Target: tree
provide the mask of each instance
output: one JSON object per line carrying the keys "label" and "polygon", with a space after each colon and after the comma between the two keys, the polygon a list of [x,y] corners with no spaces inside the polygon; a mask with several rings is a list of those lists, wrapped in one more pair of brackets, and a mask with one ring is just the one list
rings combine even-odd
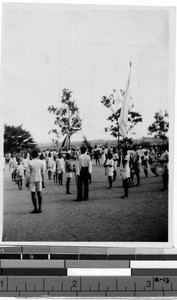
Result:
{"label": "tree", "polygon": [[59,139],[62,135],[66,135],[68,137],[69,141],[69,150],[71,145],[70,137],[75,133],[81,130],[82,121],[79,115],[79,109],[77,105],[74,100],[71,100],[71,96],[72,92],[68,89],[64,89],[62,90],[61,103],[61,107],[55,107],[52,105],[48,107],[48,111],[56,116],[54,123],[55,124],[57,128],[51,130],[49,133],[54,133],[57,139],[55,141]]}
{"label": "tree", "polygon": [[89,149],[90,147],[91,149],[91,144],[90,143],[87,139],[85,135],[83,138],[83,144],[82,145]]}
{"label": "tree", "polygon": [[155,120],[148,128],[148,135],[150,135],[154,134],[154,137],[158,138],[158,137],[162,139],[164,143],[167,138],[167,133],[169,129],[169,116],[166,110],[164,114],[163,113],[160,109],[160,111],[155,113],[155,117],[154,115]]}
{"label": "tree", "polygon": [[26,130],[22,128],[23,124],[20,125],[15,127],[16,126],[10,126],[5,124],[4,129],[4,153],[6,153],[11,152],[11,153],[15,152],[19,152],[22,150],[32,149],[36,147],[36,144],[34,140],[29,131],[26,131]]}
{"label": "tree", "polygon": [[[123,98],[125,91],[124,92],[121,88],[120,93],[116,90],[114,89],[112,94],[111,94],[108,96],[103,96],[101,102],[105,107],[111,110],[111,115],[106,119],[112,123],[112,125],[110,126],[105,128],[105,132],[106,132],[110,131],[111,135],[117,138],[119,135],[119,119],[121,111],[122,104],[123,102]],[[133,135],[135,132],[131,131],[138,122],[142,122],[142,115],[137,112],[133,110],[134,106],[134,104],[132,104],[128,115],[128,119],[129,127],[128,132],[131,132]]]}

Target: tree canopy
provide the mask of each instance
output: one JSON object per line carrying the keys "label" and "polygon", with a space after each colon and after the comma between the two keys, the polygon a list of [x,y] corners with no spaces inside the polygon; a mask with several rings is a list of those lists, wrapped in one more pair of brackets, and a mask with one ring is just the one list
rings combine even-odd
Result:
{"label": "tree canopy", "polygon": [[5,124],[4,129],[4,153],[8,153],[9,152],[13,153],[14,152],[18,152],[22,150],[32,149],[36,147],[36,144],[34,140],[29,131],[26,130],[22,128],[23,124],[22,124],[18,126],[10,126]]}
{"label": "tree canopy", "polygon": [[169,129],[169,116],[166,110],[164,114],[161,110],[158,112],[156,112],[154,116],[155,120],[148,128],[148,134],[150,135],[154,134],[154,137],[158,137],[162,139],[164,142],[167,138],[167,133]]}
{"label": "tree canopy", "polygon": [[48,111],[56,116],[54,123],[56,127],[56,128],[51,130],[49,133],[54,133],[56,137],[55,142],[59,140],[61,136],[67,135],[69,139],[69,149],[70,147],[70,137],[75,133],[81,130],[82,121],[79,115],[79,109],[75,101],[71,99],[72,95],[72,91],[70,91],[70,90],[66,88],[62,90],[61,103],[62,104],[58,107],[51,105],[48,107]]}
{"label": "tree canopy", "polygon": [[[118,137],[118,127],[120,114],[123,101],[123,97],[125,92],[121,88],[120,92],[114,89],[112,94],[111,94],[108,96],[103,96],[101,102],[103,105],[111,111],[111,113],[109,117],[106,119],[112,123],[110,126],[105,128],[105,132],[110,132],[112,136],[117,137]],[[134,133],[132,130],[134,127],[138,122],[142,122],[142,115],[135,111],[134,110],[134,104],[132,104],[128,116],[128,123],[129,125],[128,132]]]}

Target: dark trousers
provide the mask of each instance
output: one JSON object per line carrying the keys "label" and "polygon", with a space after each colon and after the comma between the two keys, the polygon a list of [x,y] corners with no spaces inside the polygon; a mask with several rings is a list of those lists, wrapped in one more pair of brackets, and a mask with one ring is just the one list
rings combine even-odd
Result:
{"label": "dark trousers", "polygon": [[109,186],[111,189],[112,187],[112,176],[108,176]]}
{"label": "dark trousers", "polygon": [[[33,205],[35,210],[37,210],[37,204],[36,193],[35,192],[31,192],[31,196]],[[38,204],[38,209],[41,210],[42,198],[41,192],[37,192]]]}
{"label": "dark trousers", "polygon": [[140,173],[138,167],[135,171],[135,174],[137,178],[137,185],[140,185]]}
{"label": "dark trousers", "polygon": [[168,187],[168,172],[166,169],[163,175],[162,174],[163,182],[164,189],[167,189]]}
{"label": "dark trousers", "polygon": [[127,179],[123,179],[123,183],[124,193],[125,196],[128,196],[128,177]]}
{"label": "dark trousers", "polygon": [[63,173],[59,173],[58,176],[58,180],[60,186],[60,184],[63,185]]}
{"label": "dark trousers", "polygon": [[[79,200],[83,200],[81,199],[87,200],[88,198],[88,192],[89,194],[88,187],[88,182],[89,176],[88,167],[82,167],[80,172],[80,176],[78,176],[78,194],[77,199]],[[83,191],[83,187],[84,189],[84,194]]]}
{"label": "dark trousers", "polygon": [[66,185],[66,193],[69,193],[70,191],[70,184],[71,178],[67,178]]}
{"label": "dark trousers", "polygon": [[113,181],[117,180],[116,179],[117,173],[115,169],[113,172]]}

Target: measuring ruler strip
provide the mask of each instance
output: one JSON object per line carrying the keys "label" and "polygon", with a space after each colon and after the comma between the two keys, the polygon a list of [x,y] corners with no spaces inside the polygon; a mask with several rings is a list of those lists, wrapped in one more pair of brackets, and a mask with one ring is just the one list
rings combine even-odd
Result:
{"label": "measuring ruler strip", "polygon": [[11,293],[12,296],[17,295],[14,293],[20,293],[16,296],[40,296],[44,295],[55,296],[67,295],[80,296],[98,296],[99,294],[105,296],[142,296],[172,296],[177,295],[177,277],[154,277],[150,276],[138,277],[107,277],[68,277],[70,278],[62,277],[28,277],[26,276],[22,277],[14,276],[4,277],[0,276],[0,297],[4,293]]}

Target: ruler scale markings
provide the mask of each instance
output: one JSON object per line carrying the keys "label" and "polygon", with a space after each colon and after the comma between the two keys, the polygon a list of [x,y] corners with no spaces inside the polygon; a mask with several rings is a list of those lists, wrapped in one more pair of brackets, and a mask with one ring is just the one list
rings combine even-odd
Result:
{"label": "ruler scale markings", "polygon": [[50,276],[52,277],[45,276],[45,290],[49,291],[51,290],[56,291],[54,290],[58,290],[62,291],[61,290],[62,277]]}
{"label": "ruler scale markings", "polygon": [[[129,291],[137,290],[143,292],[144,283],[148,283],[147,288],[152,291],[154,290],[152,288],[151,290],[150,280],[151,278],[151,283],[153,278],[145,277],[141,278],[134,278],[128,277],[124,283],[124,285],[120,284],[118,289],[118,291],[122,291],[124,290]],[[36,278],[27,278],[28,280],[25,279],[25,288],[27,291],[30,290],[34,290],[34,283],[36,284]],[[162,291],[162,290],[166,291],[166,284],[163,280],[159,282],[161,282],[164,284],[161,287],[157,285],[154,292],[158,291]],[[97,284],[97,288],[94,284],[94,287],[93,284],[95,280],[95,277],[91,285],[89,283],[89,290],[92,291],[97,291],[98,289],[98,282],[95,284]],[[100,291],[104,291],[108,290],[108,286],[106,284],[103,289],[102,281],[102,278],[96,278],[99,280],[100,284]],[[66,287],[67,283],[68,285],[66,278],[64,278],[65,281],[65,288],[63,288],[64,291],[70,289]],[[30,288],[29,283],[29,279],[33,279],[33,283],[32,288]],[[48,290],[45,288],[41,288],[43,287],[42,283],[41,286],[36,289],[36,285],[35,287],[35,290],[43,290],[43,289]],[[77,286],[74,286],[79,290],[84,290],[78,287],[80,287],[79,281]],[[138,279],[139,281],[139,289],[136,285],[135,287],[135,284]],[[175,282],[177,278],[171,277],[172,278],[168,281],[170,282],[173,279]],[[134,288],[133,288],[129,285],[132,284],[132,280],[134,283]],[[169,288],[170,286],[169,290],[170,292],[171,285],[170,283]],[[119,278],[120,283],[121,283],[121,278]],[[50,290],[53,290],[53,284],[52,287]],[[15,288],[10,290],[14,290],[16,289],[16,285]],[[70,278],[70,281],[74,280],[73,279]],[[108,278],[109,281],[110,280],[112,280],[113,278],[112,279]],[[125,278],[122,278],[122,280],[125,280]],[[156,282],[156,286],[158,283],[158,282]],[[104,279],[106,280],[107,278],[103,278]],[[41,278],[37,278],[38,280]],[[79,280],[76,278],[75,278],[75,279]],[[23,288],[20,289],[23,290]],[[127,285],[128,282],[128,287]],[[147,289],[146,292],[148,291]],[[114,279],[116,281],[115,278]]]}

